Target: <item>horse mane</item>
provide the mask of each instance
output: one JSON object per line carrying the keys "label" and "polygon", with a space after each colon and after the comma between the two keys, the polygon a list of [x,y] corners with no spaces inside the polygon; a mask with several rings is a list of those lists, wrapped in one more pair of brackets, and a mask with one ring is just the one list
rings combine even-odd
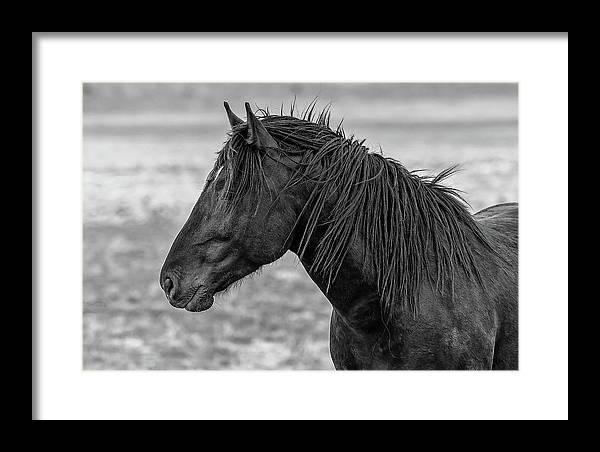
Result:
{"label": "horse mane", "polygon": [[[337,276],[346,255],[358,236],[362,237],[364,245],[364,266],[374,274],[384,317],[390,319],[396,311],[418,313],[420,288],[426,277],[437,291],[454,290],[454,279],[458,270],[483,286],[483,281],[473,255],[473,238],[487,249],[494,251],[489,239],[467,209],[467,204],[458,190],[441,183],[456,172],[456,166],[444,170],[435,176],[422,175],[421,170],[409,171],[394,159],[372,152],[353,136],[347,137],[341,124],[334,130],[329,126],[330,114],[328,106],[317,114],[314,102],[297,118],[292,105],[289,115],[273,115],[267,110],[258,109],[258,118],[277,142],[282,162],[287,158],[295,164],[295,172],[283,190],[310,179],[314,187],[300,217],[307,219],[299,244],[298,255],[301,260],[318,227],[321,231],[310,271],[322,276],[327,283],[327,292]],[[271,192],[262,167],[262,156],[247,145],[244,136],[248,127],[242,124],[233,128],[207,180],[208,186],[222,166],[235,177],[227,177],[225,205],[234,206],[249,193]],[[329,212],[323,208],[333,196],[336,201]],[[427,265],[432,256],[434,265]]]}

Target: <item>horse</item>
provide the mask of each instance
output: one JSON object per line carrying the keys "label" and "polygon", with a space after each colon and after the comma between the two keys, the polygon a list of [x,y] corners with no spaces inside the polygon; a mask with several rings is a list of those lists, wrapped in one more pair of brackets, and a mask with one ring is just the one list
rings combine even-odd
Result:
{"label": "horse", "polygon": [[175,239],[160,272],[160,284],[171,306],[196,313],[211,308],[215,294],[277,259],[289,250],[296,254],[309,275],[331,303],[330,353],[335,369],[446,369],[517,370],[518,362],[518,203],[497,204],[471,215],[461,192],[442,183],[457,170],[454,166],[434,176],[407,170],[400,162],[369,150],[361,140],[346,135],[341,125],[331,129],[329,106],[317,113],[313,103],[300,115],[291,107],[289,114],[277,114],[245,104],[247,120],[243,121],[224,103],[231,129],[190,215]]}

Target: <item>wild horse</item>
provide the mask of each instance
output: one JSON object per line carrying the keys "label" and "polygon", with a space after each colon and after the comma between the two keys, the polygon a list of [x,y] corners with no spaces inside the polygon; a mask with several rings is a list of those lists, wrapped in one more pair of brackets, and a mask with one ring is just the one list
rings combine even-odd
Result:
{"label": "wild horse", "polygon": [[314,104],[299,119],[294,113],[274,115],[262,109],[255,114],[246,102],[247,122],[236,116],[225,102],[231,130],[193,210],[172,245],[160,274],[160,284],[172,306],[198,312],[212,307],[214,294],[292,250],[334,307],[330,327],[330,351],[336,369],[518,369],[518,204],[499,204],[470,215],[458,191],[441,183],[453,173],[453,167],[432,178],[404,168],[399,162],[370,151],[359,141],[329,127],[329,109],[315,115]]}

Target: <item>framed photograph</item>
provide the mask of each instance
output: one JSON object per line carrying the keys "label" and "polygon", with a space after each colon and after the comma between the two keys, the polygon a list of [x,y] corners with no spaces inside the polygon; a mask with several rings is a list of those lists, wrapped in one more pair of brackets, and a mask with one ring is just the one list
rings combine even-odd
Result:
{"label": "framed photograph", "polygon": [[[169,35],[33,33],[35,257],[32,399],[34,419],[566,419],[568,415],[568,158],[568,34],[417,34],[209,34]],[[540,184],[540,174],[559,174],[552,184]]]}

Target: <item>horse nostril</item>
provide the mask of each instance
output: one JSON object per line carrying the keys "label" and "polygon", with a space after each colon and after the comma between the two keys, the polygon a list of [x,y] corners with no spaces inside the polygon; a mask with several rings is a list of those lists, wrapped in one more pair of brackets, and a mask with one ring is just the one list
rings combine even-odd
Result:
{"label": "horse nostril", "polygon": [[174,285],[173,281],[169,278],[168,277],[164,280],[163,287],[163,288],[168,299],[169,297],[170,299],[170,294],[174,286]]}

